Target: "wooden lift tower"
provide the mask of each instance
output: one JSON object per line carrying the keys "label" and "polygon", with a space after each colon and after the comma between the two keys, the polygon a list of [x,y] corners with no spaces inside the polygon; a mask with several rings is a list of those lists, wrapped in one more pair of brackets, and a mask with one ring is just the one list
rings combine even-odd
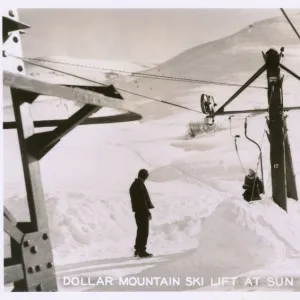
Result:
{"label": "wooden lift tower", "polygon": [[[18,20],[18,14],[16,10],[10,10],[2,17],[3,23],[3,46],[2,59],[4,68],[3,77],[3,84],[10,88],[13,109],[15,118],[15,122],[4,122],[3,129],[16,129],[17,131],[27,197],[27,201],[30,217],[30,222],[18,222],[8,209],[4,206],[4,231],[10,236],[11,244],[11,257],[4,259],[4,284],[14,283],[13,291],[19,292],[24,291],[33,292],[38,291],[42,292],[57,291],[57,284],[51,244],[51,233],[49,229],[39,162],[63,137],[78,125],[123,122],[141,120],[141,116],[132,102],[124,100],[120,93],[112,86],[67,86],[55,84],[51,84],[26,76],[24,63],[22,59],[21,34],[30,27]],[[68,100],[81,102],[85,105],[66,120],[33,120],[30,111],[31,106],[40,95],[56,97]],[[108,107],[125,111],[123,114],[106,117],[88,118],[94,113],[103,107]],[[56,126],[53,130],[35,134],[35,126],[43,127]]]}

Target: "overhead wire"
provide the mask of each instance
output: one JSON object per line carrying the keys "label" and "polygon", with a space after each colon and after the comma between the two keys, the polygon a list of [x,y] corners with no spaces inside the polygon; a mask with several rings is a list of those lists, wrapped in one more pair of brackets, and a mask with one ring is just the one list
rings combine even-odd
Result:
{"label": "overhead wire", "polygon": [[[26,60],[27,61],[36,61],[64,65],[76,67],[87,68],[99,70],[103,70],[121,73],[129,75],[127,76],[146,78],[151,79],[164,80],[185,82],[194,83],[208,84],[215,85],[219,85],[240,87],[243,85],[241,84],[233,83],[229,83],[217,81],[197,79],[181,77],[168,76],[162,75],[145,73],[141,72],[134,72],[128,71],[109,68],[99,67],[94,66],[90,65],[78,64],[68,63],[70,62],[53,61],[45,59],[35,58],[23,57],[22,59]],[[267,89],[266,87],[251,85],[250,84],[249,88],[262,89]]]}
{"label": "overhead wire", "polygon": [[283,8],[280,8],[281,11],[288,22],[299,39],[300,41],[300,35],[292,22],[286,13]]}
{"label": "overhead wire", "polygon": [[[29,64],[30,64],[46,69],[54,71],[60,73],[70,76],[89,82],[98,84],[102,86],[109,86],[105,84],[95,80],[87,78],[57,69],[56,69],[42,65],[27,61],[25,58],[19,57],[9,54],[6,55],[20,59]],[[120,88],[116,87],[116,90],[131,94],[137,96],[147,99],[148,99],[161,103],[169,105],[180,108],[198,113],[203,113],[194,109],[193,109],[177,104],[168,101],[162,100],[161,100],[148,96],[138,93],[130,91]]]}

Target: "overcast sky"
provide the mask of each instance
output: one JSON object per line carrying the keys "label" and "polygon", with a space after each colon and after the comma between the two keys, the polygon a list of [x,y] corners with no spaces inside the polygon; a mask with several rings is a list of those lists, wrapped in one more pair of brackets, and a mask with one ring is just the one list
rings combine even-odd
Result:
{"label": "overcast sky", "polygon": [[[45,9],[41,10],[21,9],[18,18],[32,27],[22,39],[24,55],[32,57],[41,56],[66,56],[89,59],[137,61],[141,62],[145,61],[160,62],[170,58],[183,51],[194,46],[229,35],[257,21],[281,15],[280,9],[164,9],[114,9],[64,9]],[[295,11],[288,9],[288,13],[292,16]]]}

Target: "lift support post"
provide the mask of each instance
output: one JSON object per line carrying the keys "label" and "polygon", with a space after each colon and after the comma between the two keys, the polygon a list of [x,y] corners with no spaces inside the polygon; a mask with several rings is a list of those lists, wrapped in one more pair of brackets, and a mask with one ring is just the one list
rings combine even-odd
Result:
{"label": "lift support post", "polygon": [[[211,119],[218,115],[237,114],[243,114],[253,112],[269,112],[269,119],[267,122],[269,129],[268,137],[270,144],[270,158],[271,166],[272,188],[272,197],[275,203],[279,205],[283,209],[287,212],[287,196],[298,201],[298,196],[295,175],[293,168],[293,164],[286,122],[284,115],[284,111],[299,110],[300,106],[288,107],[283,107],[283,95],[282,88],[283,78],[280,74],[281,69],[285,71],[300,81],[300,76],[282,64],[280,62],[284,48],[282,48],[280,53],[273,49],[269,49],[263,56],[265,64],[216,111],[205,112]],[[267,72],[268,108],[264,109],[229,111],[223,110],[252,83],[265,71]]]}
{"label": "lift support post", "polygon": [[269,117],[268,123],[270,147],[270,156],[272,180],[272,194],[274,202],[278,204],[282,209],[287,210],[287,200],[286,177],[285,152],[285,147],[284,136],[285,138],[284,121],[283,107],[282,86],[283,78],[280,74],[280,55],[275,49],[271,49],[266,52],[266,65],[267,69],[268,91]]}

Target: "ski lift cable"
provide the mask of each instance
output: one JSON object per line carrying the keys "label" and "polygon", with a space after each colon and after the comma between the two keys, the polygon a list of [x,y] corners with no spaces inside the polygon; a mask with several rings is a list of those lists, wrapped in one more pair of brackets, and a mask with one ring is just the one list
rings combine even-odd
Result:
{"label": "ski lift cable", "polygon": [[[236,116],[233,115],[229,117],[230,127],[230,135],[234,138],[235,148],[239,161],[240,164],[243,171],[245,175],[247,174],[243,165],[241,159],[238,149],[237,142],[237,138],[240,138],[240,135],[233,135],[232,132],[232,127],[231,118]],[[251,117],[247,117],[250,118],[255,117],[253,116]]]}
{"label": "ski lift cable", "polygon": [[[54,71],[60,73],[70,76],[90,82],[98,84],[104,86],[108,86],[108,85],[101,83],[101,82],[70,73],[56,69],[49,67],[30,62],[23,58],[10,55],[10,56],[21,59],[22,60],[27,63],[46,69]],[[155,101],[161,103],[173,106],[198,113],[202,113],[202,112],[177,104],[167,101],[158,99],[144,95],[116,87],[116,90],[131,94],[137,96]]]}
{"label": "ski lift cable", "polygon": [[[230,126],[230,135],[234,138],[235,148],[238,158],[240,164],[243,171],[245,175],[247,174],[243,165],[239,152],[237,144],[237,138],[240,138],[240,135],[233,135],[232,132],[232,125],[231,121],[232,117],[236,117],[233,115],[232,114],[229,118]],[[266,131],[267,120],[266,120],[264,125],[264,129],[262,139],[260,143],[260,148],[262,148]],[[261,154],[259,154],[256,165],[255,173],[257,173],[258,167],[259,167],[260,157]],[[270,99],[270,103],[272,102],[273,90],[271,92]],[[252,200],[254,189],[254,188],[253,187],[251,198]],[[250,117],[246,117],[245,119],[249,118]]]}
{"label": "ski lift cable", "polygon": [[[232,86],[236,87],[240,87],[243,85],[235,83],[230,83],[215,81],[196,79],[191,78],[179,77],[160,75],[151,74],[139,72],[133,72],[122,70],[106,68],[101,67],[97,67],[89,65],[79,64],[74,64],[65,62],[57,61],[53,61],[44,59],[24,57],[23,59],[28,60],[24,62],[33,61],[37,61],[58,64],[66,65],[75,67],[95,69],[98,70],[104,70],[114,72],[123,73],[133,77],[147,78],[152,79],[164,80],[180,82],[196,83],[216,85]],[[262,89],[267,89],[266,87],[260,86],[250,85],[249,88]]]}
{"label": "ski lift cable", "polygon": [[289,18],[287,14],[286,13],[283,8],[280,8],[281,11],[288,22],[299,39],[300,41],[300,35],[290,19]]}
{"label": "ski lift cable", "polygon": [[232,129],[231,118],[235,116],[233,115],[229,117],[230,127],[230,133],[233,138],[234,138],[235,148],[238,158],[240,165],[246,176],[246,172],[241,160],[241,158],[239,154],[237,143],[237,138],[241,138],[240,137],[239,135],[235,135],[235,137],[232,133]]}
{"label": "ski lift cable", "polygon": [[237,156],[238,156],[239,162],[246,176],[246,172],[241,160],[241,157],[240,157],[237,145],[236,137],[235,139],[235,145]]}

